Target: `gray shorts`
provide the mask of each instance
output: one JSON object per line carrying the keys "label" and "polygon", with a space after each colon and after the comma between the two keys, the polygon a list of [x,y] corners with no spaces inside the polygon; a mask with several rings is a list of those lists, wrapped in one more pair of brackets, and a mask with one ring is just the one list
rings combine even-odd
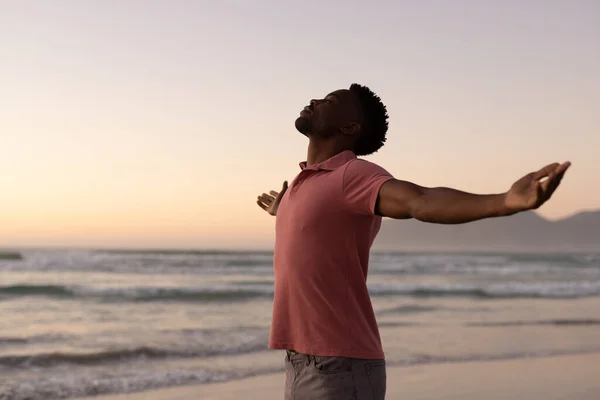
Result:
{"label": "gray shorts", "polygon": [[339,357],[327,357],[307,355],[287,350],[285,361],[286,380],[285,385],[285,400],[384,400],[386,389],[386,365],[384,360],[369,360]]}

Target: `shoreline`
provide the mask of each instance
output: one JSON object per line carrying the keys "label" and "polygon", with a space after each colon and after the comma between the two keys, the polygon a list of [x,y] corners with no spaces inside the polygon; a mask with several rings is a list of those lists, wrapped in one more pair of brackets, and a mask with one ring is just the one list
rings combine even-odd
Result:
{"label": "shoreline", "polygon": [[[557,355],[528,358],[452,362],[406,366],[388,366],[388,383],[386,399],[416,399],[425,400],[458,398],[467,400],[472,399],[557,399],[597,400],[600,396],[600,381],[597,376],[600,365],[600,353],[585,353],[573,355]],[[280,372],[250,377],[231,381],[171,387],[139,392],[78,398],[77,400],[91,399],[100,400],[194,400],[200,398],[204,400],[232,400],[247,397],[256,392],[256,398],[274,400],[283,398],[284,373]]]}

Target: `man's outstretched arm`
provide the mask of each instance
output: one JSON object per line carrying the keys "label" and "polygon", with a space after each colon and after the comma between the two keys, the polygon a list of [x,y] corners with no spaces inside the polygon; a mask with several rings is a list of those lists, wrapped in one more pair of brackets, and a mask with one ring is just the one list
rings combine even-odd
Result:
{"label": "man's outstretched arm", "polygon": [[571,163],[553,163],[536,172],[528,174],[513,184],[509,191],[500,194],[486,195],[479,195],[448,188],[425,188],[412,183],[393,179],[386,182],[380,187],[375,213],[384,216],[397,219],[406,219],[413,218],[426,222],[444,224],[461,224],[486,218],[508,216],[519,212],[538,208],[550,198],[558,186]]}

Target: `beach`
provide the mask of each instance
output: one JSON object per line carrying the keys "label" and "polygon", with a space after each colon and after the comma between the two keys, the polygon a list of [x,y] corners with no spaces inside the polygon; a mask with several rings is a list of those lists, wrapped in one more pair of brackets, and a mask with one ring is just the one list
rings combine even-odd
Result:
{"label": "beach", "polygon": [[[388,369],[388,388],[386,398],[392,400],[473,400],[477,399],[498,400],[600,400],[600,354],[544,357],[528,359],[453,363],[407,367],[393,367]],[[252,399],[275,400],[283,399],[283,374],[278,373],[230,382],[172,388],[134,394],[102,396],[96,400],[223,400]]]}
{"label": "beach", "polygon": [[[283,352],[267,349],[273,297],[272,252],[186,251],[27,250],[0,259],[0,400],[50,400],[114,396],[137,399],[171,398],[226,399],[254,392],[253,398],[280,398],[283,381]],[[389,398],[409,399],[464,398],[600,399],[595,385],[600,367],[600,256],[596,254],[520,254],[372,253],[368,284],[389,370]]]}

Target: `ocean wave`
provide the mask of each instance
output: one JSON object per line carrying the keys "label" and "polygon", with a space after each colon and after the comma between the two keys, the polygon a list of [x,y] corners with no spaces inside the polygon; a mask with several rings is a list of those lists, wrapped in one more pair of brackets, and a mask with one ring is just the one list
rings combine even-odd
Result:
{"label": "ocean wave", "polygon": [[225,302],[249,300],[255,298],[272,296],[272,290],[253,286],[253,290],[230,288],[196,288],[138,287],[116,288],[99,288],[76,286],[44,285],[10,285],[8,286],[0,286],[0,298],[27,296],[39,296],[63,299],[87,298],[108,301],[141,301],[145,302],[158,301],[187,301],[210,302]]}
{"label": "ocean wave", "polygon": [[[273,252],[148,250],[101,250],[95,251],[71,250],[69,251],[22,251],[22,260],[4,261],[0,263],[0,271],[81,271],[134,274],[179,274],[198,273],[216,275],[242,274],[273,275]],[[370,262],[370,275],[469,275],[501,277],[521,276],[525,274],[540,276],[551,275],[561,278],[600,279],[600,254],[531,255],[489,254],[421,254],[373,253]]]}
{"label": "ocean wave", "polygon": [[59,365],[94,365],[114,363],[116,362],[121,363],[135,361],[174,358],[200,358],[220,355],[239,354],[256,352],[266,350],[266,340],[259,343],[252,343],[240,346],[233,346],[229,348],[217,348],[201,350],[186,350],[166,349],[150,347],[139,347],[128,349],[110,350],[86,353],[51,353],[30,355],[0,356],[0,366],[7,367],[29,368],[30,367],[51,367]]}
{"label": "ocean wave", "polygon": [[[7,355],[0,356],[0,367],[18,368],[41,367],[51,367],[61,365],[97,366],[106,364],[136,362],[142,360],[154,360],[172,358],[199,358],[258,352],[267,350],[268,334],[268,329],[255,327],[238,327],[230,330],[219,329],[163,330],[164,334],[171,337],[170,341],[160,346],[152,345],[139,345],[134,347],[108,348],[103,350],[88,352],[77,352],[61,351],[46,353]],[[43,336],[42,338],[7,338],[11,340],[18,339],[20,343],[28,343],[39,339],[49,340]]]}
{"label": "ocean wave", "polygon": [[443,311],[465,313],[477,313],[494,311],[494,309],[489,307],[462,307],[430,306],[409,305],[405,305],[397,307],[383,309],[375,313],[379,316],[402,314],[425,313],[428,312]]}
{"label": "ocean wave", "polygon": [[69,337],[62,335],[49,334],[47,335],[27,336],[23,337],[6,337],[0,336],[0,346],[7,345],[22,345],[36,343],[47,343],[56,342],[69,339]]}
{"label": "ocean wave", "polygon": [[256,260],[241,259],[237,260],[228,260],[223,262],[223,267],[245,267],[249,268],[258,267],[269,267],[269,269],[272,269],[272,260]]}
{"label": "ocean wave", "polygon": [[9,285],[9,286],[0,286],[0,296],[37,296],[35,295],[54,297],[66,297],[73,296],[73,291],[68,288],[63,286],[47,285]]}
{"label": "ocean wave", "polygon": [[598,276],[600,272],[600,256],[596,254],[557,254],[553,255],[533,254],[478,254],[380,254],[374,253],[371,258],[371,273],[407,275],[428,275],[445,274],[466,275],[505,276],[525,274],[581,274]]}
{"label": "ocean wave", "polygon": [[126,250],[112,249],[105,249],[103,250],[91,250],[90,253],[116,255],[152,255],[175,256],[211,256],[234,255],[260,255],[273,256],[273,251],[262,251],[258,250],[254,251],[250,250],[205,250],[161,249],[132,249]]}
{"label": "ocean wave", "polygon": [[26,338],[14,337],[0,337],[0,345],[24,344],[28,343],[30,341]]}
{"label": "ocean wave", "polygon": [[378,315],[399,314],[408,314],[428,312],[436,311],[441,309],[441,307],[431,306],[408,305],[401,306],[383,310],[379,312],[378,311]]}
{"label": "ocean wave", "polygon": [[371,253],[371,260],[377,262],[391,263],[404,262],[414,262],[425,265],[438,264],[444,263],[449,261],[458,264],[493,265],[504,265],[512,263],[539,263],[563,265],[563,266],[594,265],[598,266],[600,262],[600,253],[557,253],[553,254],[539,253],[516,253],[504,252],[496,253],[492,252],[486,253],[471,253],[465,252],[461,253],[427,252],[378,252],[376,251]]}
{"label": "ocean wave", "polygon": [[76,251],[29,251],[23,253],[23,261],[11,260],[0,263],[0,271],[15,271],[19,272],[28,271],[81,271],[133,274],[176,274],[189,273],[222,274],[251,273],[259,272],[272,274],[273,268],[273,258],[272,254],[261,252],[184,252],[174,251],[170,252],[156,251],[138,252],[118,251],[114,252]]}
{"label": "ocean wave", "polygon": [[165,358],[169,353],[165,350],[147,347],[140,347],[132,349],[127,349],[111,351],[105,351],[89,353],[56,353],[29,355],[7,356],[0,356],[0,365],[7,367],[47,367],[59,364],[93,365],[101,363],[120,361],[131,359],[148,358],[148,359],[157,358]]}
{"label": "ocean wave", "polygon": [[[273,296],[273,286],[271,282],[263,281],[250,284],[248,282],[210,287],[101,287],[46,285],[22,285],[0,286],[0,299],[23,296],[42,296],[59,300],[72,299],[91,300],[109,302],[155,302],[159,301],[172,302],[239,302],[262,298],[270,300]],[[512,282],[473,285],[467,284],[440,284],[432,285],[392,283],[378,284],[368,284],[371,296],[399,296],[423,298],[441,297],[501,298],[574,298],[600,296],[600,281],[579,281],[577,282],[540,282],[534,283]],[[396,312],[416,312],[433,311],[410,307]]]}
{"label": "ocean wave", "polygon": [[527,358],[536,358],[585,354],[595,354],[600,353],[600,348],[581,348],[583,349],[565,350],[557,349],[553,350],[529,352],[521,352],[497,354],[467,354],[460,356],[444,356],[425,354],[412,354],[405,359],[401,360],[391,360],[387,361],[388,365],[401,366],[413,366],[427,364],[437,364],[482,361],[490,361],[509,360]]}
{"label": "ocean wave", "polygon": [[1,252],[0,250],[0,260],[21,260],[23,259],[23,255],[19,252]]}
{"label": "ocean wave", "polygon": [[381,328],[405,327],[415,327],[427,325],[425,324],[416,323],[408,322],[395,322],[391,321],[389,322],[382,322],[378,323],[378,327]]}
{"label": "ocean wave", "polygon": [[75,373],[67,377],[63,376],[54,376],[50,378],[42,378],[27,381],[14,382],[4,385],[0,382],[0,400],[52,400],[112,394],[131,393],[176,386],[210,383],[243,378],[252,374],[249,373],[243,374],[219,371],[191,371],[183,370],[161,371],[129,371],[114,372],[106,371],[100,376],[88,376]]}
{"label": "ocean wave", "polygon": [[562,265],[538,263],[523,263],[489,264],[461,263],[448,261],[432,264],[410,262],[388,263],[374,263],[370,269],[370,274],[399,275],[415,275],[419,276],[436,275],[468,275],[501,277],[508,276],[521,276],[524,274],[547,275],[578,274],[588,276],[600,276],[600,263],[588,265],[581,264],[569,267]]}
{"label": "ocean wave", "polygon": [[511,321],[489,322],[477,322],[464,324],[467,326],[480,327],[502,327],[542,325],[565,326],[585,326],[600,325],[600,319],[556,319],[552,320],[526,321]]}
{"label": "ocean wave", "polygon": [[370,291],[373,296],[382,296],[399,295],[417,297],[461,297],[484,298],[574,298],[600,296],[600,281],[584,282],[543,282],[537,283],[507,282],[500,284],[487,284],[475,285],[453,284],[425,285],[395,285],[389,284],[371,285]]}

